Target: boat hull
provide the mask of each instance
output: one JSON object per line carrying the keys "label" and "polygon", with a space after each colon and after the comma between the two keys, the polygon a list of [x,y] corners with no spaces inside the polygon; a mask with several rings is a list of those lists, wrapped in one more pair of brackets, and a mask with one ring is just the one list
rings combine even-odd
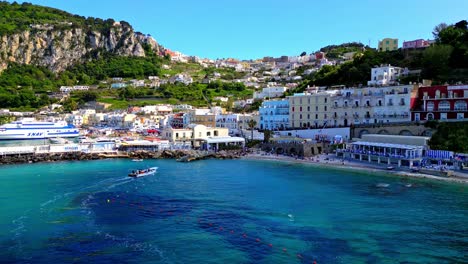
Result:
{"label": "boat hull", "polygon": [[39,139],[58,138],[56,137],[65,138],[69,138],[78,137],[79,135],[79,131],[74,129],[73,131],[69,132],[65,132],[59,133],[61,132],[49,133],[40,131],[30,132],[19,132],[15,131],[15,133],[8,133],[11,131],[0,132],[0,140],[30,140]]}
{"label": "boat hull", "polygon": [[137,178],[148,176],[155,174],[158,168],[159,167],[152,167],[148,169],[147,168],[146,172],[138,173],[132,173],[128,174],[128,177]]}

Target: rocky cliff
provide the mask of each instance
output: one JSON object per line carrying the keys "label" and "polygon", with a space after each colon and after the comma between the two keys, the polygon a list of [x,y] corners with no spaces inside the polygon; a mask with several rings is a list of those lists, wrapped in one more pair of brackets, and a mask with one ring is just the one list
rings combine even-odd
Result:
{"label": "rocky cliff", "polygon": [[49,25],[30,25],[30,29],[17,33],[0,36],[0,72],[4,70],[10,62],[14,62],[22,64],[30,64],[44,66],[55,72],[59,72],[74,64],[89,60],[97,56],[100,52],[105,51],[115,54],[126,56],[145,56],[145,50],[143,46],[150,47],[157,54],[159,54],[160,47],[156,41],[151,37],[140,33],[135,33],[131,27],[116,22],[112,27],[104,31],[98,31],[77,27],[57,27]]}

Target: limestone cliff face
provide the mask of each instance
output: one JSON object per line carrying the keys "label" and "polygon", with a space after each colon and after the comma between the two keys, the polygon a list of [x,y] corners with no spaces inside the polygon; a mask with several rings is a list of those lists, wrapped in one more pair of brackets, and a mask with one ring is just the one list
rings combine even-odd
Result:
{"label": "limestone cliff face", "polygon": [[158,55],[160,47],[156,41],[152,38],[139,33],[134,33],[130,27],[126,27],[119,25],[111,27],[107,32],[90,31],[82,28],[56,29],[49,27],[38,28],[37,26],[27,31],[12,35],[0,36],[0,73],[7,67],[9,62],[14,62],[22,64],[31,64],[44,66],[55,72],[59,72],[74,64],[86,61],[90,59],[90,55],[103,50],[116,54],[126,56],[145,56],[145,51],[142,45],[147,43]]}

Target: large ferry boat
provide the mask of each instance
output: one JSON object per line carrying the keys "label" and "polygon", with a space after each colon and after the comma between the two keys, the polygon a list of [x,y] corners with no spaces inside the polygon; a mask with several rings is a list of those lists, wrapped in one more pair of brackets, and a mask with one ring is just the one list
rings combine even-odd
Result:
{"label": "large ferry boat", "polygon": [[35,139],[55,138],[60,137],[60,138],[67,137],[79,137],[79,130],[75,126],[67,124],[65,121],[53,122],[49,122],[30,120],[25,119],[21,121],[17,121],[0,126],[0,140],[12,140]]}

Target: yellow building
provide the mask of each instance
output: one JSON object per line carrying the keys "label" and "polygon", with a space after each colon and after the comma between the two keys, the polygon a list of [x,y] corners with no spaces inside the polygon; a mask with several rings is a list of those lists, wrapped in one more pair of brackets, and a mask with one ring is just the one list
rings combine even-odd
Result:
{"label": "yellow building", "polygon": [[297,94],[288,97],[289,103],[289,126],[292,128],[321,128],[325,126],[330,126],[329,120],[331,119],[330,113],[332,104],[330,98],[330,93],[326,92],[320,92],[318,93],[307,93]]}
{"label": "yellow building", "polygon": [[398,39],[389,38],[385,38],[380,41],[379,42],[378,47],[378,51],[390,51],[397,50],[398,48]]}
{"label": "yellow building", "polygon": [[215,127],[216,125],[216,115],[214,114],[204,114],[202,115],[193,115],[190,121],[194,124],[198,124],[203,125],[209,127]]}

